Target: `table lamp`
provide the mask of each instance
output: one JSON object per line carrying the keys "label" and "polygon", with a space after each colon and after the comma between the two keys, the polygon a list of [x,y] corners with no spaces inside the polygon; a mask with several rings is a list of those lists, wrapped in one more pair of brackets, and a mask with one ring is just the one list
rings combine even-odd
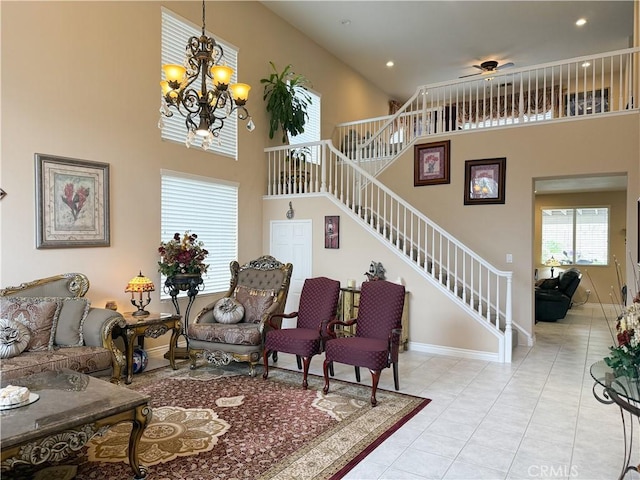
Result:
{"label": "table lamp", "polygon": [[[151,302],[150,293],[155,290],[153,282],[148,278],[144,276],[140,271],[139,275],[130,280],[124,292],[131,292],[131,302],[138,310],[132,314],[135,316],[144,316],[149,315],[149,312],[143,309]],[[147,291],[147,299],[143,300],[143,293]],[[134,295],[139,292],[139,299],[137,302]]]}
{"label": "table lamp", "polygon": [[545,262],[545,266],[551,267],[551,278],[555,277],[554,276],[554,267],[562,266],[561,265],[561,263],[552,256]]}

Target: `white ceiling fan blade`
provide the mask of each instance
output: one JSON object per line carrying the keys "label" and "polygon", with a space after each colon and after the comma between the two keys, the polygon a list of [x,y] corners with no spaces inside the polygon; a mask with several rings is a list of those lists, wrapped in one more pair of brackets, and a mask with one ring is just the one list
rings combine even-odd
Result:
{"label": "white ceiling fan blade", "polygon": [[477,72],[479,73],[475,73],[467,75],[460,76],[457,78],[465,78],[473,76],[481,75],[485,72]]}
{"label": "white ceiling fan blade", "polygon": [[496,70],[500,70],[505,68],[509,68],[514,66],[514,64],[513,62],[509,62],[498,66],[496,69]]}

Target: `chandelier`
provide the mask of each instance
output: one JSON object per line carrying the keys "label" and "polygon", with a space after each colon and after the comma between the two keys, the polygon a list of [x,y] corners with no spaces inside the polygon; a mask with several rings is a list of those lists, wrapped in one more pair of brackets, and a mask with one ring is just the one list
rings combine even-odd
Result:
{"label": "chandelier", "polygon": [[246,127],[250,131],[254,130],[255,126],[245,106],[250,88],[248,84],[240,83],[230,84],[234,69],[221,63],[224,56],[223,48],[215,40],[205,35],[205,0],[202,4],[202,32],[200,37],[193,36],[188,39],[184,65],[167,64],[162,67],[165,78],[160,84],[162,88],[162,99],[158,126],[161,130],[165,126],[164,118],[173,116],[174,109],[184,116],[187,129],[186,146],[190,147],[198,136],[201,140],[201,145],[204,150],[208,149],[217,138],[220,143],[219,135],[226,119],[235,112],[240,120],[248,120]]}

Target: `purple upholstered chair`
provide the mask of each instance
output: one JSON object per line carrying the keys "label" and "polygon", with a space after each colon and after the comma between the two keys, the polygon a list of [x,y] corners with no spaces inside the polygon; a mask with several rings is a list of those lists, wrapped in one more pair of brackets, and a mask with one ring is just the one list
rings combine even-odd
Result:
{"label": "purple upholstered chair", "polygon": [[[328,323],[335,319],[340,289],[340,282],[324,277],[305,279],[301,294],[298,312],[287,314],[274,314],[269,320],[272,329],[267,332],[263,354],[264,369],[263,378],[268,378],[268,358],[271,352],[282,352],[294,354],[299,358],[303,358],[303,386],[306,390],[308,385],[307,379],[310,362],[313,356],[322,352]],[[293,318],[297,317],[297,328],[280,329],[276,318]]]}
{"label": "purple upholstered chair", "polygon": [[376,391],[382,369],[393,366],[394,383],[395,389],[399,391],[398,368],[398,359],[402,317],[405,295],[404,286],[381,280],[364,282],[362,284],[357,318],[344,322],[336,320],[328,325],[328,332],[332,337],[336,336],[334,330],[335,325],[356,325],[355,336],[332,338],[328,340],[325,347],[325,360],[323,366],[325,385],[323,391],[328,394],[329,386],[329,369],[333,361],[356,366],[356,380],[360,381],[359,367],[369,368],[372,376],[372,384],[371,405],[376,406]]}

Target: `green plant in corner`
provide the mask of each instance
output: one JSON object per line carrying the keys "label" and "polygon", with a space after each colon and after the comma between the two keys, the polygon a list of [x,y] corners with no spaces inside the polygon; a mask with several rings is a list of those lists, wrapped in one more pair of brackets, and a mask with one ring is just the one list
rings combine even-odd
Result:
{"label": "green plant in corner", "polygon": [[276,131],[282,130],[282,142],[288,145],[291,137],[302,133],[308,117],[307,108],[312,102],[311,96],[307,92],[310,85],[307,78],[292,71],[292,64],[287,65],[280,73],[273,62],[269,62],[272,71],[268,78],[263,78],[259,81],[264,85],[264,92],[263,99],[266,103],[266,110],[270,115],[269,128],[269,137],[273,138]]}

